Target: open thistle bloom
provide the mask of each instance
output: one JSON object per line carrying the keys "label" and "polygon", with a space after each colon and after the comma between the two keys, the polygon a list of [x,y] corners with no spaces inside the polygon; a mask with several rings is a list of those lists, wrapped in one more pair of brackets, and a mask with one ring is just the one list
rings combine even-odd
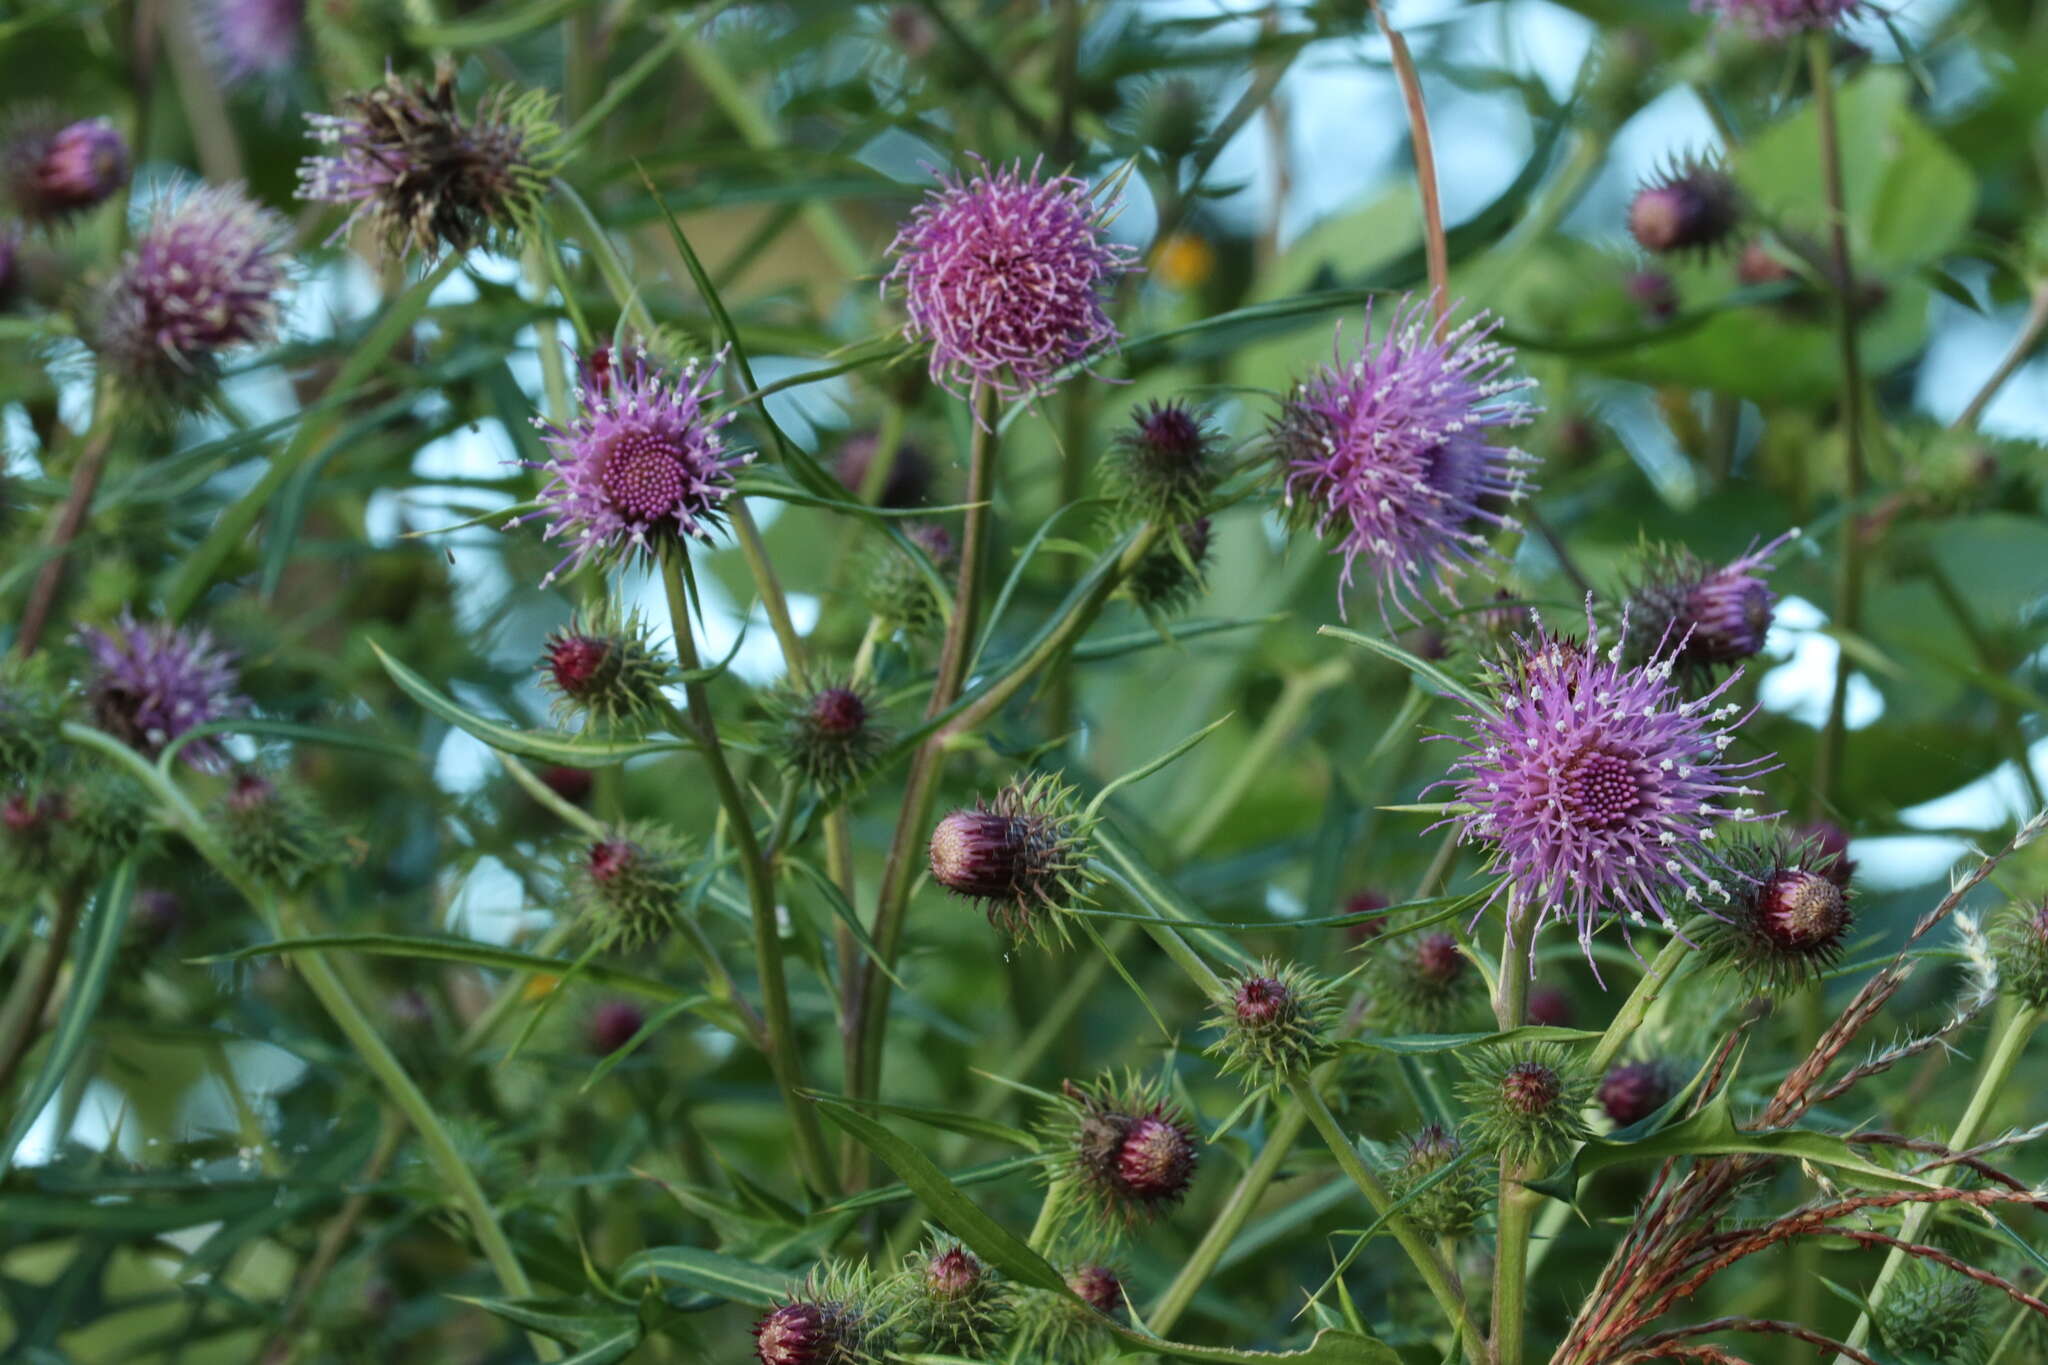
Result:
{"label": "open thistle bloom", "polygon": [[970,176],[940,176],[940,184],[903,224],[889,249],[896,259],[883,287],[901,289],[907,313],[904,335],[910,342],[931,342],[930,377],[957,394],[964,388],[987,388],[1007,397],[1038,390],[1063,368],[1114,345],[1120,335],[1103,308],[1103,296],[1119,276],[1136,268],[1134,251],[1105,237],[1112,206],[1096,203],[1086,182],[1066,175],[1041,180],[1037,163],[1028,174],[1019,165],[993,169],[977,158],[978,172]]}
{"label": "open thistle bloom", "polygon": [[278,80],[288,75],[299,59],[304,38],[306,0],[205,0],[196,15],[215,68],[226,83],[239,84],[254,80]]}
{"label": "open thistle bloom", "polygon": [[1742,215],[1741,195],[1732,176],[1711,162],[1688,160],[1670,166],[1638,190],[1630,205],[1627,222],[1631,233],[1644,250],[1661,255],[1688,252],[1707,253],[1729,241]]}
{"label": "open thistle bloom", "polygon": [[721,431],[730,416],[712,417],[707,402],[722,354],[701,370],[694,361],[675,374],[656,367],[642,350],[614,363],[609,351],[599,351],[584,363],[578,394],[582,413],[565,427],[533,419],[553,455],[538,467],[549,476],[540,494],[541,510],[527,516],[546,519],[544,538],[566,542],[569,552],[544,581],[592,562],[613,563],[637,553],[657,556],[691,537],[707,541],[722,522],[722,505],[732,490],[736,471],[754,456],[727,450]]}
{"label": "open thistle bloom", "polygon": [[608,598],[594,608],[583,611],[569,625],[547,637],[539,663],[542,685],[553,693],[555,713],[561,720],[580,720],[587,729],[609,735],[641,734],[666,701],[663,689],[680,677],[674,663],[655,649],[644,622],[635,614],[622,611]]}
{"label": "open thistle bloom", "polygon": [[1443,783],[1453,787],[1462,840],[1489,845],[1502,885],[1532,921],[1531,933],[1553,918],[1572,921],[1589,956],[1593,932],[1610,918],[1639,924],[1672,921],[1665,900],[1726,902],[1732,893],[1707,850],[1717,822],[1763,819],[1753,807],[1731,803],[1762,794],[1746,784],[1771,766],[1771,757],[1731,761],[1726,755],[1746,714],[1719,699],[1734,677],[1689,700],[1673,684],[1668,640],[1646,664],[1624,665],[1622,643],[1603,651],[1588,607],[1589,642],[1582,645],[1538,631],[1508,658],[1488,664],[1499,708],[1463,717],[1472,734]]}
{"label": "open thistle bloom", "polygon": [[1580,1112],[1593,1098],[1594,1084],[1565,1049],[1552,1043],[1518,1048],[1498,1044],[1463,1056],[1466,1075],[1456,1091],[1469,1107],[1468,1125],[1481,1147],[1501,1153],[1513,1166],[1541,1166],[1558,1157],[1571,1143],[1591,1136]]}
{"label": "open thistle bloom", "polygon": [[109,120],[97,117],[56,127],[26,126],[14,135],[5,154],[8,198],[17,215],[30,223],[55,225],[104,203],[128,183],[131,167],[127,142]]}
{"label": "open thistle bloom", "polygon": [[1762,651],[1778,600],[1764,576],[1778,550],[1801,533],[1795,529],[1720,566],[1709,566],[1682,548],[1654,547],[1645,554],[1643,572],[1627,593],[1627,614],[1639,629],[1627,640],[1629,661],[1643,664],[1660,648],[1689,682],[1704,679],[1715,669],[1753,657]]}
{"label": "open thistle bloom", "polygon": [[1247,1088],[1255,1088],[1302,1073],[1330,1048],[1327,1033],[1334,994],[1328,982],[1297,965],[1266,962],[1230,981],[1231,992],[1210,1022],[1222,1035],[1207,1053],[1220,1059],[1224,1072],[1241,1072]]}
{"label": "open thistle bloom", "polygon": [[139,235],[101,301],[95,344],[100,359],[118,381],[144,398],[186,406],[203,397],[217,379],[220,354],[239,346],[263,344],[275,336],[279,297],[286,284],[283,219],[250,200],[238,185],[192,190],[159,208]]}
{"label": "open thistle bloom", "polygon": [[[171,742],[195,727],[239,713],[248,705],[237,690],[239,675],[232,655],[217,646],[211,634],[202,628],[183,628],[166,623],[142,624],[125,612],[110,629],[81,628],[79,639],[91,658],[92,671],[84,689],[96,725],[149,757],[158,757]],[[218,766],[223,756],[213,740],[201,738],[184,745],[179,756],[198,768]]]}
{"label": "open thistle bloom", "polygon": [[1433,318],[1426,301],[1410,300],[1396,309],[1385,335],[1375,342],[1369,308],[1361,351],[1347,362],[1340,351],[1333,365],[1296,384],[1273,424],[1271,433],[1283,472],[1286,505],[1295,522],[1331,538],[1343,559],[1340,612],[1361,558],[1378,588],[1383,615],[1389,602],[1414,619],[1410,605],[1432,588],[1445,595],[1467,568],[1492,552],[1481,528],[1505,529],[1517,524],[1502,504],[1518,503],[1528,492],[1526,452],[1488,443],[1488,430],[1526,425],[1538,409],[1516,396],[1535,381],[1504,376],[1514,357],[1509,347],[1490,339],[1498,323],[1481,314],[1449,328]]}
{"label": "open thistle bloom", "polygon": [[839,792],[866,774],[890,738],[887,730],[876,723],[876,701],[870,689],[829,680],[809,685],[785,684],[770,695],[766,704],[775,729],[775,751],[785,766],[822,792]]}
{"label": "open thistle bloom", "polygon": [[932,878],[958,896],[981,902],[991,924],[1016,939],[1065,940],[1067,931],[1060,912],[1068,906],[1087,903],[1092,823],[1077,806],[1074,793],[1057,775],[1039,775],[1012,782],[992,798],[946,815],[933,830],[928,848]]}
{"label": "open thistle bloom", "polygon": [[1717,872],[1733,888],[1723,913],[1703,925],[1699,944],[1709,960],[1734,969],[1765,991],[1788,989],[1813,979],[1840,958],[1855,919],[1850,895],[1834,875],[1837,859],[1815,840],[1797,841],[1778,833],[1765,837],[1732,842],[1717,860]]}
{"label": "open thistle bloom", "polygon": [[1786,37],[1807,30],[1832,28],[1862,9],[1862,0],[1693,0],[1694,12],[1713,13],[1762,37],[1771,38]]}
{"label": "open thistle bloom", "polygon": [[1048,1167],[1048,1179],[1065,1184],[1072,1211],[1084,1220],[1084,1232],[1112,1241],[1134,1226],[1155,1220],[1180,1203],[1191,1186],[1199,1156],[1198,1141],[1178,1106],[1166,1099],[1162,1086],[1132,1077],[1104,1077],[1091,1084],[1063,1083],[1061,1102],[1049,1117],[1044,1149],[1058,1155]]}
{"label": "open thistle bloom", "polygon": [[458,252],[502,238],[531,221],[544,197],[556,158],[551,94],[501,89],[483,100],[471,118],[458,111],[452,69],[442,68],[432,85],[388,73],[382,86],[344,98],[342,114],[308,114],[313,134],[329,151],[306,160],[299,169],[299,198],[352,207],[343,231],[359,222],[372,223],[390,255],[399,256],[409,247],[429,256],[442,247]]}
{"label": "open thistle bloom", "polygon": [[687,848],[663,828],[638,823],[608,830],[584,848],[574,864],[571,889],[588,929],[602,948],[629,951],[660,941],[673,930],[681,913],[688,868]]}

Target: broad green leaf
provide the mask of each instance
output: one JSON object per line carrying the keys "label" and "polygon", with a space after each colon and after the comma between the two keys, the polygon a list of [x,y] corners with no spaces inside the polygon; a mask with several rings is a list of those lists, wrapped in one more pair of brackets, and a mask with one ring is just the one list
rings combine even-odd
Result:
{"label": "broad green leaf", "polygon": [[614,1281],[619,1289],[630,1292],[636,1283],[645,1280],[682,1285],[712,1296],[755,1307],[769,1307],[787,1292],[797,1276],[711,1251],[687,1246],[669,1246],[646,1249],[628,1258],[619,1268]]}

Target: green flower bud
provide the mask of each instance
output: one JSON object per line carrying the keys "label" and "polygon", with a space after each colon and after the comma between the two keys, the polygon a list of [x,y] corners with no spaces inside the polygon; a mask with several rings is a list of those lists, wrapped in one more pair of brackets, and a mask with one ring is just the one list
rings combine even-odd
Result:
{"label": "green flower bud", "polygon": [[682,843],[663,829],[645,823],[614,828],[587,846],[576,860],[573,893],[586,927],[604,950],[633,951],[661,941],[676,927],[686,889],[689,857]]}
{"label": "green flower bud", "polygon": [[1999,914],[1991,926],[1990,937],[2002,984],[2016,998],[2035,1010],[2048,1007],[2048,898],[2035,905],[2013,904]]}
{"label": "green flower bud", "polygon": [[553,693],[555,714],[563,723],[578,722],[588,731],[608,736],[638,737],[666,707],[664,688],[681,681],[674,664],[655,650],[644,622],[637,615],[622,613],[609,600],[548,638],[540,662],[543,685]]}
{"label": "green flower bud", "polygon": [[1223,1035],[1207,1052],[1220,1060],[1224,1072],[1241,1072],[1247,1088],[1255,1088],[1303,1073],[1329,1050],[1328,1030],[1333,997],[1332,987],[1318,976],[1299,967],[1268,961],[1236,978],[1212,1023]]}
{"label": "green flower bud", "polygon": [[956,1241],[942,1237],[934,1239],[908,1260],[902,1280],[905,1289],[899,1313],[904,1333],[923,1351],[972,1359],[996,1359],[1013,1307],[1000,1275]]}
{"label": "green flower bud", "polygon": [[1405,1138],[1385,1172],[1390,1193],[1405,1204],[1405,1216],[1425,1235],[1436,1238],[1457,1238],[1469,1233],[1487,1206],[1492,1185],[1493,1165],[1468,1155],[1466,1146],[1456,1132],[1431,1122]]}
{"label": "green flower bud", "polygon": [[1182,524],[1166,535],[1131,569],[1126,590],[1141,609],[1154,613],[1169,613],[1179,610],[1206,588],[1204,575],[1211,548],[1211,524],[1206,517]]}
{"label": "green flower bud", "polygon": [[810,685],[785,684],[769,695],[766,705],[775,728],[773,743],[778,758],[788,770],[828,795],[847,789],[865,776],[889,741],[889,731],[875,723],[875,695],[865,687],[827,680]]}
{"label": "green flower bud", "polygon": [[1944,1267],[1916,1261],[1908,1265],[1892,1284],[1875,1315],[1877,1332],[1890,1351],[1906,1360],[1935,1362],[1939,1365],[1974,1365],[1985,1356],[1984,1286]]}
{"label": "green flower bud", "polygon": [[859,593],[871,614],[886,627],[916,634],[932,631],[942,619],[941,600],[934,587],[926,565],[943,580],[957,568],[958,551],[950,534],[943,527],[929,523],[913,523],[902,530],[927,563],[921,563],[890,539],[877,539],[862,556],[856,575]]}
{"label": "green flower bud", "polygon": [[1060,1102],[1046,1119],[1044,1150],[1056,1155],[1047,1172],[1069,1204],[1067,1214],[1080,1218],[1085,1241],[1111,1243],[1136,1226],[1158,1220],[1185,1198],[1199,1161],[1199,1145],[1179,1106],[1168,1100],[1162,1086],[1128,1074],[1121,1078],[1105,1076],[1090,1084],[1064,1083]]}
{"label": "green flower bud", "polygon": [[309,795],[295,785],[280,785],[261,773],[245,770],[235,775],[227,792],[213,808],[212,819],[234,859],[268,885],[286,890],[344,861],[347,845]]}
{"label": "green flower bud", "polygon": [[1482,1148],[1497,1152],[1514,1166],[1540,1168],[1558,1159],[1569,1145],[1591,1135],[1581,1113],[1593,1098],[1594,1084],[1565,1049],[1551,1043],[1520,1047],[1496,1046],[1481,1049],[1464,1057],[1466,1077],[1456,1091],[1469,1107],[1467,1127]]}

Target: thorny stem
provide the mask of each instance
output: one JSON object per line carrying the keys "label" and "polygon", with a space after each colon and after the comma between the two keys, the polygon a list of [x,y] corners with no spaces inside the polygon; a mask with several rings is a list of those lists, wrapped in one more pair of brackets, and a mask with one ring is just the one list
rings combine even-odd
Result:
{"label": "thorny stem", "polygon": [[[2009,1085],[2013,1071],[2042,1018],[2042,1010],[2023,1005],[2007,1019],[1993,1049],[1981,1067],[1974,1091],[1946,1145],[1952,1152],[1964,1152],[1977,1143],[1992,1106]],[[1908,1253],[1894,1245],[1864,1299],[1872,1310],[1882,1305],[1887,1291],[1908,1258]],[[1935,1209],[1933,1203],[1916,1203],[1906,1207],[1898,1240],[1915,1243]],[[1859,1348],[1868,1341],[1872,1325],[1868,1311],[1860,1313],[1846,1343]],[[1932,1172],[1930,1179],[1944,1184],[1955,1169],[1950,1167]]]}
{"label": "thorny stem", "polygon": [[1379,0],[1370,0],[1374,16],[1387,43],[1406,107],[1424,221],[1425,254],[1434,314],[1440,321],[1449,309],[1448,255],[1431,133],[1419,75],[1404,36],[1391,25]]}
{"label": "thorny stem", "polygon": [[[1863,438],[1864,389],[1858,332],[1857,291],[1849,242],[1838,124],[1828,32],[1815,30],[1807,39],[1830,231],[1829,237],[1842,382],[1841,408],[1846,461],[1846,506],[1841,528],[1840,569],[1835,607],[1835,621],[1840,630],[1853,633],[1860,625],[1863,580],[1862,539],[1858,509],[1866,492],[1867,476]],[[1813,786],[1812,812],[1817,816],[1825,811],[1840,774],[1846,737],[1846,699],[1852,668],[1848,650],[1838,651],[1833,689]]]}
{"label": "thorny stem", "polygon": [[[750,904],[754,948],[768,1038],[768,1060],[792,1120],[797,1158],[806,1178],[820,1193],[836,1193],[837,1179],[828,1157],[816,1110],[801,1094],[804,1083],[777,925],[773,880],[753,828],[749,805],[726,760],[702,681],[685,684],[690,722],[730,827]],[[667,596],[678,662],[687,673],[700,669],[683,581],[681,551],[662,556],[662,577]]]}

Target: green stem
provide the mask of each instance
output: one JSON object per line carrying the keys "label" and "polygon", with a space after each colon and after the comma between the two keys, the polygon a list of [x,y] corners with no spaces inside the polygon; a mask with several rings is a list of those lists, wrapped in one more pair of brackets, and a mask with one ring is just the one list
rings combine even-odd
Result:
{"label": "green stem", "polygon": [[[1522,1365],[1526,1333],[1526,1288],[1530,1237],[1537,1198],[1522,1185],[1529,1172],[1503,1155],[1499,1175],[1491,1346],[1495,1365]],[[1525,1022],[1535,918],[1518,899],[1511,898],[1507,912],[1495,1006],[1496,1022],[1504,1032]]]}
{"label": "green stem", "polygon": [[1419,76],[1404,36],[1388,21],[1379,0],[1370,0],[1373,15],[1389,47],[1390,56],[1406,107],[1424,221],[1425,259],[1434,315],[1441,320],[1450,308],[1447,248],[1432,139]]}
{"label": "green stem", "polygon": [[1028,1238],[1028,1244],[1032,1249],[1043,1253],[1060,1226],[1064,1209],[1067,1187],[1065,1181],[1056,1179],[1049,1183],[1036,1219]]}
{"label": "green stem", "polygon": [[1675,975],[1691,946],[1675,933],[1650,965],[1588,1056],[1587,1067],[1595,1075],[1603,1076]]}
{"label": "green stem", "polygon": [[1173,1328],[1236,1238],[1310,1121],[1309,1111],[1297,1103],[1285,1108],[1275,1120],[1260,1153],[1218,1210],[1199,1243],[1192,1249],[1168,1288],[1152,1308],[1147,1320],[1152,1330],[1164,1336]]}
{"label": "green stem", "polygon": [[[1951,1152],[1962,1152],[1978,1143],[1992,1108],[2005,1091],[2015,1069],[2043,1015],[2042,1009],[2028,1005],[2016,1008],[2005,1021],[1992,1050],[1981,1067],[1973,1093],[1946,1144]],[[1864,1300],[1872,1310],[1881,1306],[1887,1291],[1904,1266],[1909,1254],[1896,1246],[1892,1248]],[[1937,1206],[1931,1203],[1909,1205],[1903,1217],[1899,1238],[1907,1242],[1917,1241]],[[1860,1348],[1868,1341],[1872,1326],[1868,1311],[1860,1315],[1845,1343]],[[1956,1168],[1947,1167],[1931,1172],[1933,1181],[1944,1184]],[[1837,1356],[1837,1365],[1850,1365],[1846,1357]]]}
{"label": "green stem", "polygon": [[[690,720],[728,822],[749,897],[755,953],[767,1033],[769,1063],[791,1117],[797,1157],[806,1179],[821,1193],[836,1193],[838,1180],[829,1160],[816,1110],[802,1095],[804,1083],[777,925],[773,881],[754,831],[748,804],[726,760],[702,681],[684,685]],[[688,673],[700,669],[683,582],[681,554],[673,552],[662,557],[662,574],[679,664]]]}
{"label": "green stem", "polygon": [[1349,676],[1350,660],[1338,657],[1308,672],[1289,677],[1240,761],[1206,799],[1194,818],[1185,823],[1173,849],[1177,857],[1185,858],[1202,848],[1242,799],[1252,783],[1265,774],[1281,746],[1287,742],[1314,699]]}
{"label": "green stem", "polygon": [[15,981],[0,1012],[0,1097],[7,1093],[21,1062],[33,1045],[88,894],[82,886],[71,886],[57,893],[49,939],[29,950],[27,964]]}

